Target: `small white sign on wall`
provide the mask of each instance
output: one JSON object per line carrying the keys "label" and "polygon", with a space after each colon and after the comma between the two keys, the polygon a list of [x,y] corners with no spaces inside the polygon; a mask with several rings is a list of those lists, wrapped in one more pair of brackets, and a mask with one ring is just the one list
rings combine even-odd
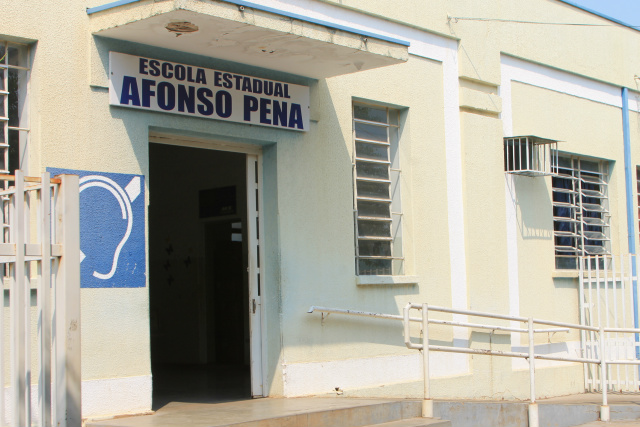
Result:
{"label": "small white sign on wall", "polygon": [[110,105],[214,119],[284,129],[307,131],[309,126],[309,87],[222,71],[114,52],[110,52],[109,89]]}

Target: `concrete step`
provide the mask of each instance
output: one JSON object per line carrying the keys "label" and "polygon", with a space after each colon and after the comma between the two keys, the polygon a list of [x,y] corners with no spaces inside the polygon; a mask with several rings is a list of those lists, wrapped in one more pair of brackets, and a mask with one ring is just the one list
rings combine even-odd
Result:
{"label": "concrete step", "polygon": [[389,422],[376,424],[372,424],[367,426],[361,426],[364,427],[452,427],[451,422],[446,420],[442,420],[438,418],[426,418],[416,417],[418,418],[405,419]]}
{"label": "concrete step", "polygon": [[[453,426],[458,427],[528,427],[528,419],[527,404],[520,402],[498,402],[476,401],[446,401],[434,400],[434,415],[442,419],[450,420]],[[541,422],[540,421],[540,426],[548,427]]]}
{"label": "concrete step", "polygon": [[169,404],[152,415],[113,419],[101,421],[88,421],[86,427],[363,427],[368,426],[387,427],[451,427],[450,423],[439,420],[434,421],[420,418],[422,402],[407,400],[357,399],[327,398],[301,398],[297,399],[263,399],[215,404],[197,404],[181,403]]}
{"label": "concrete step", "polygon": [[619,420],[617,421],[604,422],[602,421],[595,421],[575,427],[640,427],[640,421],[636,420]]}
{"label": "concrete step", "polygon": [[[456,401],[436,401],[434,403],[434,415],[443,419],[450,420],[453,426],[458,427],[528,427],[528,404],[524,402]],[[538,402],[539,420],[539,425],[545,427],[571,427],[597,421],[600,415],[600,404],[589,401],[581,401],[579,396],[573,399],[569,395],[568,399],[562,399]],[[640,395],[630,396],[620,403],[610,402],[610,413],[612,421],[633,420],[640,420]]]}

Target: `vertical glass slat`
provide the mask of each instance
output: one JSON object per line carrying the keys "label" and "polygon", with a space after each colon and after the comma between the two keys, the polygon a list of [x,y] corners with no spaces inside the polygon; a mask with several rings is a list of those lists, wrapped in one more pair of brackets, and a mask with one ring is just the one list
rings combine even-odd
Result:
{"label": "vertical glass slat", "polygon": [[[401,255],[401,243],[399,223],[391,211],[400,210],[400,185],[399,174],[400,164],[397,140],[399,136],[399,115],[397,110],[354,103],[353,108],[353,175],[356,275],[388,275],[395,274],[395,264],[389,259],[363,257],[391,256],[395,257],[398,251]],[[373,223],[358,219],[358,216],[370,216],[391,219],[392,227],[385,228],[375,227]],[[390,206],[364,200],[358,200],[357,196],[373,196],[386,193],[392,202]],[[390,183],[373,183],[365,181],[358,182],[356,178],[390,179]],[[387,164],[378,164],[362,161],[356,161],[356,157],[373,158],[387,162]],[[395,236],[398,240],[385,242],[373,241],[364,237],[384,237],[391,238]],[[383,149],[377,144],[367,142],[366,139],[388,143]],[[366,120],[373,123],[363,123],[355,120]],[[375,232],[375,236],[360,234]],[[365,139],[359,139],[356,143],[356,137]],[[392,234],[392,229],[398,232]],[[382,190],[385,185],[387,190]]]}

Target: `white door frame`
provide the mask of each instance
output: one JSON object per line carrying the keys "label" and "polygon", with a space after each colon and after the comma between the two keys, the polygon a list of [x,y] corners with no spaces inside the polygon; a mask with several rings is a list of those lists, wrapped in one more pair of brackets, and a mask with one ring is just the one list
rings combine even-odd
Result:
{"label": "white door frame", "polygon": [[250,351],[251,393],[252,397],[262,397],[266,396],[265,372],[267,343],[265,329],[266,323],[264,265],[264,237],[263,215],[258,214],[264,212],[263,207],[262,148],[258,145],[225,142],[194,137],[185,137],[176,135],[154,132],[150,132],[149,142],[163,144],[222,151],[246,154],[247,205],[248,267],[249,296],[248,300],[250,324]]}
{"label": "white door frame", "polygon": [[265,344],[263,329],[265,320],[263,303],[264,299],[264,242],[262,181],[262,155],[246,154],[247,196],[247,223],[249,290],[250,345],[251,387],[253,397],[263,397],[265,393],[263,369],[263,351]]}

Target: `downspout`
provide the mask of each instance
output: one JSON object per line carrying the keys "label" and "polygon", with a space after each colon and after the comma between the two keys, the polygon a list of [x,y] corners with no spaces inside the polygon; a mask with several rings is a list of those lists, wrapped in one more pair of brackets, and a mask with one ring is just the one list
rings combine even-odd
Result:
{"label": "downspout", "polygon": [[[634,278],[637,274],[637,267],[635,257],[636,253],[635,236],[635,220],[633,186],[633,173],[631,163],[631,153],[630,130],[628,99],[628,88],[622,87],[622,94],[623,135],[624,143],[624,155],[625,173],[626,195],[627,220],[629,252],[633,258],[632,267],[632,272]],[[634,328],[639,328],[638,309],[638,297],[637,280],[633,280],[633,287]],[[636,359],[640,358],[640,348],[636,345]],[[635,341],[637,344],[640,340],[639,334],[635,334]]]}

